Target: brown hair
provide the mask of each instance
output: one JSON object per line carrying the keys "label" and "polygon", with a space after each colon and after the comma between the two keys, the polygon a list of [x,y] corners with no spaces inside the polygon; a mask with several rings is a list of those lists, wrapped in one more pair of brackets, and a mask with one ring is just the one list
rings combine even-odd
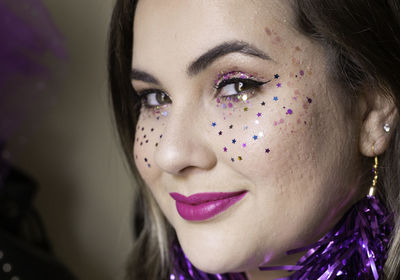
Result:
{"label": "brown hair", "polygon": [[[366,86],[380,89],[376,94],[382,94],[393,100],[400,110],[400,3],[395,0],[378,1],[366,0],[361,1],[349,0],[296,0],[292,2],[297,20],[299,31],[330,49],[332,65],[331,76],[349,92],[349,99],[354,101]],[[134,205],[134,234],[135,244],[129,261],[127,279],[168,279],[168,273],[171,268],[169,253],[169,245],[174,235],[174,231],[161,212],[141,177],[134,163],[132,151],[140,106],[140,100],[134,92],[130,80],[133,40],[133,24],[137,0],[117,0],[113,14],[110,33],[108,66],[112,103],[116,123],[123,149],[138,186],[136,201]],[[395,226],[392,236],[388,259],[385,265],[386,279],[400,279],[400,215],[400,190],[399,186],[400,170],[400,138],[398,125],[392,128],[393,134],[389,147],[381,157],[378,184],[379,196],[394,214]]]}

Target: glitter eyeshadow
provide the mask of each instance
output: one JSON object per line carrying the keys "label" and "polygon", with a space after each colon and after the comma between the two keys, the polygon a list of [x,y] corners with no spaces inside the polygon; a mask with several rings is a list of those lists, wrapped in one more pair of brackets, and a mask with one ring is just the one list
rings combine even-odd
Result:
{"label": "glitter eyeshadow", "polygon": [[231,79],[236,78],[245,79],[254,78],[254,76],[250,74],[245,73],[240,71],[231,71],[233,72],[224,73],[220,73],[215,81],[215,85],[213,86],[217,87],[222,81]]}

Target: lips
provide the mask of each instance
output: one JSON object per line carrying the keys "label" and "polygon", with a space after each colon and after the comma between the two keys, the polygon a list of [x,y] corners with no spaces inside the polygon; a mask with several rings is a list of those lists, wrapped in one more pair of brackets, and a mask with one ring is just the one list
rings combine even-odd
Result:
{"label": "lips", "polygon": [[200,193],[195,194],[188,197],[175,192],[170,193],[170,195],[176,202],[176,207],[178,212],[181,217],[187,220],[192,221],[199,221],[208,219],[226,210],[233,205],[242,199],[248,191],[239,191],[237,192],[222,192]]}

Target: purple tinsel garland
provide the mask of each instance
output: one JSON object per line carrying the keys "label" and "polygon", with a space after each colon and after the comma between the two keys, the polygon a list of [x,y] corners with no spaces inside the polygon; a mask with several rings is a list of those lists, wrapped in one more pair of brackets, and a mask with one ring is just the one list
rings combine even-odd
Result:
{"label": "purple tinsel garland", "polygon": [[[317,242],[309,246],[288,251],[287,255],[306,252],[295,266],[260,267],[259,270],[281,270],[296,271],[291,276],[283,279],[292,280],[303,280],[352,279],[378,279],[382,276],[384,264],[386,260],[390,236],[393,226],[393,216],[381,202],[376,197],[366,196],[353,206],[343,217],[332,230]],[[247,279],[244,273],[209,274],[202,272],[194,267],[184,254],[177,240],[173,246],[174,270],[169,279],[197,279],[201,280],[216,279],[232,279],[243,280]]]}

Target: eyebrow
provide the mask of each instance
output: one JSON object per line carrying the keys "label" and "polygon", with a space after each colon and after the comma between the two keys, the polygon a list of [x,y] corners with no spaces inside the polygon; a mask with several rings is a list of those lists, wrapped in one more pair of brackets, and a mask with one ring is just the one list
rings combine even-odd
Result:
{"label": "eyebrow", "polygon": [[[242,41],[233,41],[229,42],[225,42],[209,50],[191,63],[189,65],[187,69],[187,74],[191,77],[199,73],[204,70],[209,66],[216,60],[221,57],[231,53],[240,53],[245,55],[252,56],[260,58],[264,60],[272,60],[271,57],[259,49],[246,42]],[[150,74],[140,70],[136,69],[132,69],[131,75],[131,79],[138,80],[159,85],[161,84],[155,77]]]}

